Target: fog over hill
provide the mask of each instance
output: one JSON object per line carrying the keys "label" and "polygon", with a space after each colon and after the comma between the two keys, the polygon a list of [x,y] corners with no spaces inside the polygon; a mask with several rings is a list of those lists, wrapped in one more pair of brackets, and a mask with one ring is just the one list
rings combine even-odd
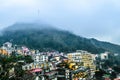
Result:
{"label": "fog over hill", "polygon": [[99,41],[95,39],[90,39],[78,36],[70,32],[58,29],[55,28],[49,25],[34,23],[17,23],[10,26],[9,26],[3,30],[3,34],[0,38],[0,42],[1,46],[4,42],[9,41],[10,41],[15,44],[21,45],[25,45],[29,47],[30,48],[34,49],[38,49],[42,51],[46,49],[52,49],[57,50],[61,52],[73,52],[77,50],[86,50],[92,53],[97,54],[105,51],[109,51],[115,53],[119,53],[120,51],[120,47],[119,45],[111,44],[113,43]]}
{"label": "fog over hill", "polygon": [[12,25],[7,27],[8,28],[3,29],[6,31],[6,30],[10,31],[23,30],[27,30],[30,29],[28,30],[33,29],[40,29],[38,30],[45,29],[56,29],[51,26],[47,24],[37,23],[16,23]]}

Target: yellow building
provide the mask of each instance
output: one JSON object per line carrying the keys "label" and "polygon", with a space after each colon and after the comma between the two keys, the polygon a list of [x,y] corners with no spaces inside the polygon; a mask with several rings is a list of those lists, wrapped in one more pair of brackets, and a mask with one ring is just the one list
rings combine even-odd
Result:
{"label": "yellow building", "polygon": [[8,52],[6,50],[2,49],[0,49],[0,54],[4,55],[8,55]]}
{"label": "yellow building", "polygon": [[81,61],[83,62],[83,66],[86,67],[88,67],[95,70],[96,67],[94,63],[94,58],[92,54],[90,53],[86,53],[82,54],[82,60]]}
{"label": "yellow building", "polygon": [[72,53],[68,53],[67,55],[69,60],[73,61],[74,62],[75,62],[80,66],[88,67],[92,69],[95,69],[96,67],[94,63],[95,57],[95,55],[90,53],[86,51],[80,50],[75,51],[77,52]]}

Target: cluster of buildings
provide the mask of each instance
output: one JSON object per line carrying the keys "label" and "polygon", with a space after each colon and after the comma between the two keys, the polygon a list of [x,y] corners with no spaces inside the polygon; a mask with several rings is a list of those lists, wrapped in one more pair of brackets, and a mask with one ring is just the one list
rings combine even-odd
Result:
{"label": "cluster of buildings", "polygon": [[[92,54],[89,52],[82,50],[78,50],[75,52],[66,54],[62,53],[57,52],[59,51],[45,52],[39,52],[39,50],[31,50],[28,48],[24,46],[11,45],[13,44],[9,42],[6,42],[0,49],[0,54],[8,56],[12,55],[14,51],[15,56],[16,55],[21,55],[25,56],[28,55],[32,57],[33,61],[32,63],[27,63],[23,65],[22,66],[22,70],[26,71],[29,75],[30,74],[34,75],[34,80],[93,80],[94,78],[95,73],[99,65],[96,64],[96,59],[99,58],[102,60],[108,59],[108,57],[110,53],[108,52],[103,53],[99,54]],[[14,72],[14,69],[13,70]]]}

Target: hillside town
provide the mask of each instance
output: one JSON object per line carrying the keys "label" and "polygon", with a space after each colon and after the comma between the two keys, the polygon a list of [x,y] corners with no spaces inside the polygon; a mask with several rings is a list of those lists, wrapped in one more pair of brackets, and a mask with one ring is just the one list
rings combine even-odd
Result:
{"label": "hillside town", "polygon": [[83,50],[76,50],[75,52],[67,53],[56,51],[54,50],[41,52],[40,50],[29,49],[29,48],[23,45],[22,46],[20,45],[13,44],[9,42],[5,42],[0,48],[0,80],[120,80],[120,65],[118,59],[117,61],[117,57],[119,60],[120,54],[118,53],[112,53],[107,51],[103,53],[99,54],[93,54],[87,51]]}

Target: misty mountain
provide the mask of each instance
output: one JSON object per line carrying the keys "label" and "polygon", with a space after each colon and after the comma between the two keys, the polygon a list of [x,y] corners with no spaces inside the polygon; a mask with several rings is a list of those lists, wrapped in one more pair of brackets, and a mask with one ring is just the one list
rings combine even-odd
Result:
{"label": "misty mountain", "polygon": [[4,42],[9,41],[13,42],[12,43],[20,45],[24,45],[30,48],[34,49],[38,49],[42,51],[47,50],[45,49],[53,50],[57,50],[63,52],[72,52],[78,50],[86,50],[90,52],[95,54],[96,53],[100,53],[105,51],[109,51],[113,52],[118,53],[120,52],[120,46],[110,43],[106,42],[102,42],[95,39],[89,39],[81,37],[67,31],[60,30],[52,27],[48,25],[44,25],[31,23],[18,23],[4,29],[3,34],[0,38],[0,42],[1,46]]}
{"label": "misty mountain", "polygon": [[8,31],[14,31],[27,30],[25,29],[30,30],[35,30],[48,29],[56,29],[51,26],[46,24],[41,24],[43,23],[39,24],[41,23],[17,23],[15,24],[11,25],[13,26],[9,26],[3,30]]}

